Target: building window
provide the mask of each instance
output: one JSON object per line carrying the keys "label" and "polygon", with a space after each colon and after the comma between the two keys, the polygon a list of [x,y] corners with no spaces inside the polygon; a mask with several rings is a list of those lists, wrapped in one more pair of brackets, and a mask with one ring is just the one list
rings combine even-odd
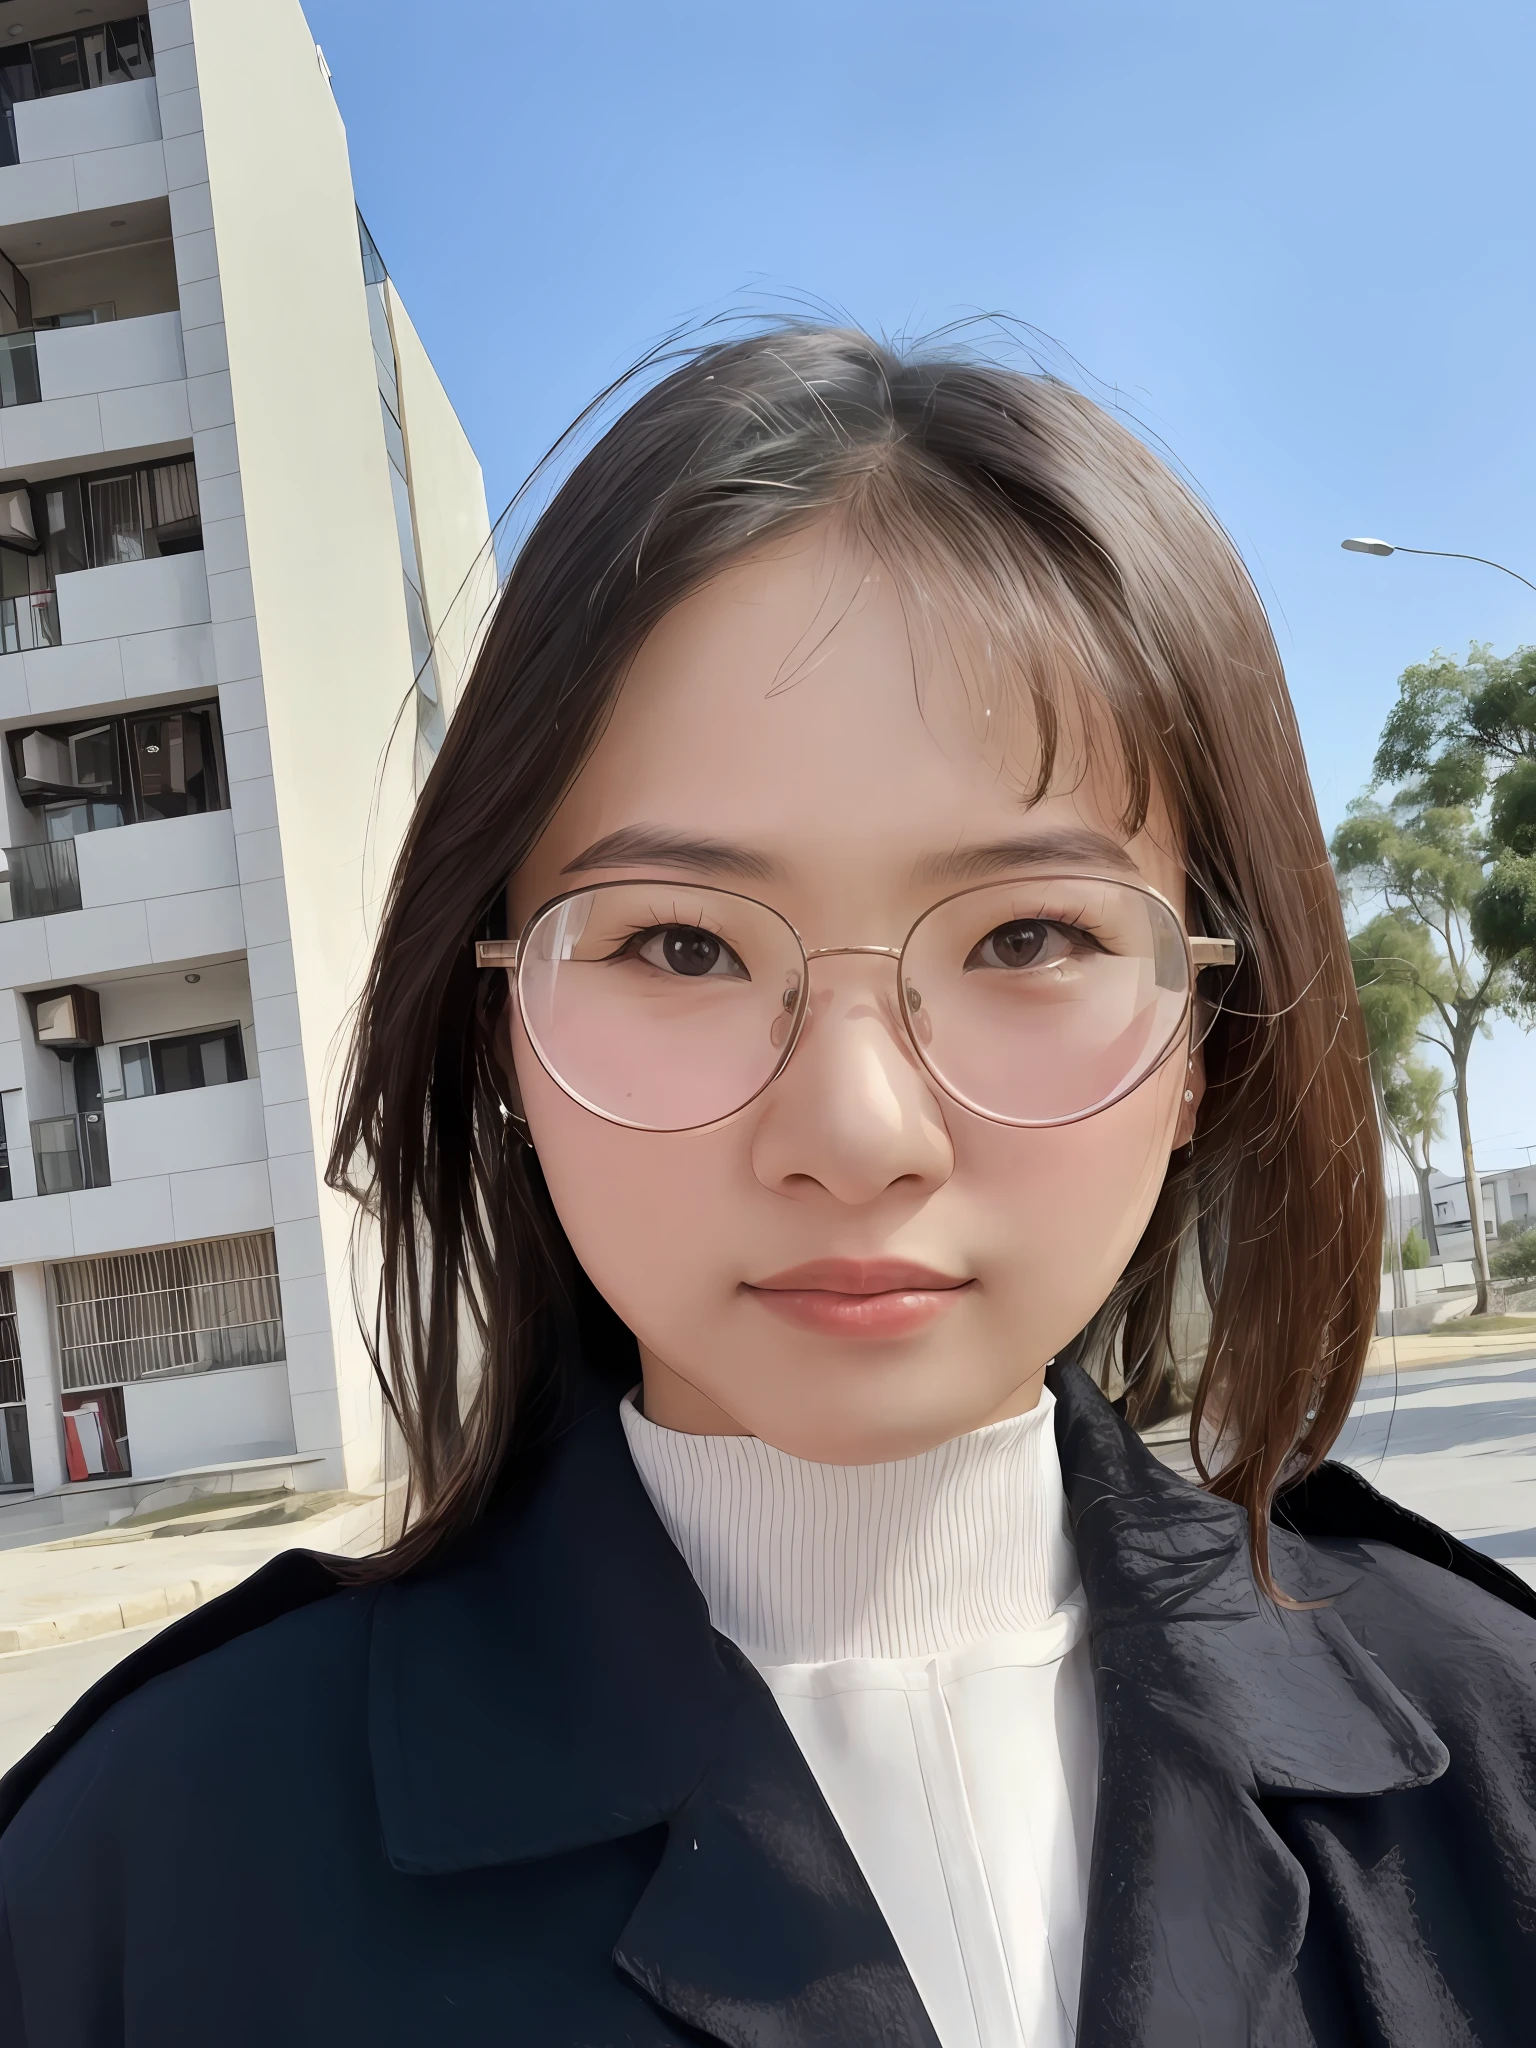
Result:
{"label": "building window", "polygon": [[17,791],[27,805],[40,813],[48,841],[65,841],[91,831],[228,808],[217,706],[206,704],[74,725],[24,728],[9,733],[8,740]]}
{"label": "building window", "polygon": [[119,1256],[81,1259],[55,1265],[52,1270],[57,1311],[62,1385],[67,1394],[113,1388],[155,1378],[266,1363],[285,1357],[285,1346],[273,1232],[269,1231]]}
{"label": "building window", "polygon": [[0,1272],[0,1490],[30,1487],[33,1482],[22,1362],[18,1338],[13,1277],[8,1270]]}
{"label": "building window", "polygon": [[120,1386],[114,1386],[85,1393],[67,1394],[62,1399],[62,1420],[64,1425],[66,1474],[71,1482],[131,1476],[125,1404]]}
{"label": "building window", "polygon": [[247,1077],[241,1028],[236,1024],[178,1036],[120,1045],[124,1094],[131,1098],[244,1081]]}

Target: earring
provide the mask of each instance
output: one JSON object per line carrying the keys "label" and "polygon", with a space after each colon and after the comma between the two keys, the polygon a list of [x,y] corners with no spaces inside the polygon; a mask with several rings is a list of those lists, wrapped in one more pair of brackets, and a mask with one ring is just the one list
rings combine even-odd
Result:
{"label": "earring", "polygon": [[[1191,1086],[1187,1086],[1183,1098],[1186,1103],[1192,1103],[1194,1099],[1194,1093]],[[1188,1076],[1192,1081],[1193,1065],[1192,1054],[1188,1063]]]}

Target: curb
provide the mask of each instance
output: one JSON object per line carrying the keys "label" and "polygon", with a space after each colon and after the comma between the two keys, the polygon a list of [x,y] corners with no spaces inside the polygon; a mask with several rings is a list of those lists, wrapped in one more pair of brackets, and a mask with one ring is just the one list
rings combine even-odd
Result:
{"label": "curb", "polygon": [[142,1592],[121,1601],[76,1609],[35,1621],[0,1627],[0,1655],[15,1654],[79,1642],[181,1616],[236,1586],[248,1573],[229,1573],[212,1575]]}
{"label": "curb", "polygon": [[103,1601],[32,1620],[0,1622],[0,1658],[87,1641],[179,1617],[234,1588],[272,1558],[296,1547],[349,1553],[359,1537],[368,1537],[360,1552],[376,1546],[380,1509],[372,1503],[353,1509],[273,1549],[268,1558],[259,1557],[234,1570],[205,1572],[197,1577],[147,1589],[115,1601]]}

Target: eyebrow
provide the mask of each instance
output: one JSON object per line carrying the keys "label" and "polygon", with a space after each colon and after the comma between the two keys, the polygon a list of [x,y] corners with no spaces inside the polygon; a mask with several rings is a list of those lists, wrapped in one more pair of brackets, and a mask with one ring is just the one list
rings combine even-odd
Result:
{"label": "eyebrow", "polygon": [[709,839],[693,838],[644,824],[619,829],[593,842],[561,869],[564,876],[595,867],[672,867],[760,882],[778,879],[782,872],[778,864],[759,851]]}
{"label": "eyebrow", "polygon": [[1123,845],[1107,834],[1088,828],[1067,827],[1050,829],[975,846],[962,847],[919,863],[918,880],[938,884],[979,880],[1020,867],[1055,863],[1086,864],[1140,877],[1140,870]]}
{"label": "eyebrow", "polygon": [[[1062,827],[958,849],[919,862],[916,879],[931,885],[982,880],[1017,868],[1058,863],[1096,866],[1139,877],[1140,870],[1122,845],[1109,835],[1086,827]],[[562,876],[600,867],[669,867],[758,882],[781,879],[781,865],[760,851],[726,842],[678,834],[654,825],[627,826],[596,840],[562,867]]]}

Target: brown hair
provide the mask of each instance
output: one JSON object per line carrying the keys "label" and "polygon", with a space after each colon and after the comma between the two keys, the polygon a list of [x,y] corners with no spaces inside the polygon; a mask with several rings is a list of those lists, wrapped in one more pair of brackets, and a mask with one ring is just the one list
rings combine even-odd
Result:
{"label": "brown hair", "polygon": [[365,1571],[388,1576],[420,1562],[480,1513],[494,1487],[538,1445],[580,1355],[627,1385],[636,1375],[633,1346],[578,1271],[532,1156],[505,1120],[491,1043],[506,976],[475,968],[473,938],[500,935],[505,882],[531,850],[597,737],[634,652],[669,608],[748,548],[814,517],[842,516],[876,549],[913,565],[938,566],[1031,692],[1040,730],[1040,787],[1051,775],[1062,689],[1092,691],[1124,757],[1127,827],[1135,827],[1155,780],[1182,826],[1194,921],[1240,945],[1204,1044],[1207,1084],[1193,1143],[1179,1154],[1130,1267],[1078,1346],[1083,1357],[1118,1355],[1133,1402],[1162,1379],[1180,1255],[1194,1231],[1213,1320],[1190,1436],[1212,1488],[1249,1509],[1254,1564],[1267,1585],[1267,1511],[1277,1484],[1319,1463],[1349,1413],[1375,1318],[1381,1226],[1380,1158],[1362,1033],[1340,910],[1278,655],[1260,602],[1232,546],[1201,504],[1138,439],[1066,384],[943,352],[898,353],[857,332],[798,325],[696,348],[617,419],[560,487],[521,548],[405,839],[356,1025],[328,1180],[361,1200],[383,1252],[374,1362],[410,1458],[411,1504],[404,1536]]}

